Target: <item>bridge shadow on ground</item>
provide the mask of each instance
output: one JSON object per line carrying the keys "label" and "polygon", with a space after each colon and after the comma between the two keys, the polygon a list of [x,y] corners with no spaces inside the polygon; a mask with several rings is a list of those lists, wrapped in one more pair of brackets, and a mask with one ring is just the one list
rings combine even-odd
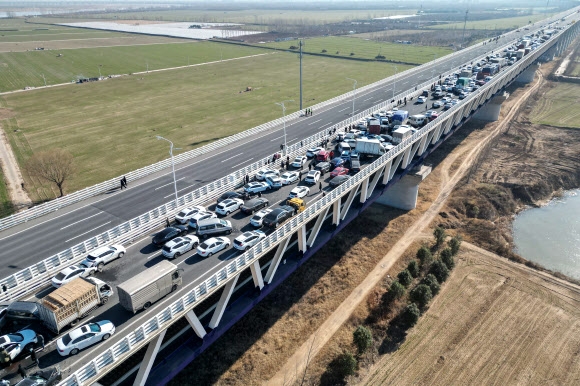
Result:
{"label": "bridge shadow on ground", "polygon": [[[188,365],[170,384],[178,385],[187,384],[204,384],[227,383],[231,381],[242,382],[244,376],[263,381],[269,379],[274,373],[260,373],[259,369],[254,370],[255,364],[271,362],[269,355],[276,350],[276,342],[293,342],[293,348],[298,348],[307,337],[303,335],[294,320],[307,319],[313,327],[305,329],[309,335],[334,309],[324,309],[324,302],[335,292],[353,287],[348,284],[349,276],[345,254],[350,251],[357,253],[353,246],[361,240],[371,240],[378,236],[395,219],[406,212],[376,205],[362,215],[357,217],[317,252],[313,258],[303,264],[283,282],[269,295],[238,321],[235,325]],[[444,151],[435,151],[426,161],[435,168],[468,134],[483,127],[486,123],[476,122],[465,126],[439,147]],[[405,339],[406,332],[393,331],[389,342],[383,342],[382,353],[397,347]],[[195,344],[202,344],[190,329],[179,341],[184,343],[188,339]],[[334,377],[326,373],[319,379],[322,385],[336,384]],[[276,323],[283,323],[277,336],[265,336]],[[319,237],[332,232],[334,227],[326,222]],[[301,312],[301,305],[309,306],[309,314]],[[330,270],[337,265],[341,268],[326,277]],[[294,352],[289,350],[288,356]],[[262,347],[255,347],[256,343]]]}

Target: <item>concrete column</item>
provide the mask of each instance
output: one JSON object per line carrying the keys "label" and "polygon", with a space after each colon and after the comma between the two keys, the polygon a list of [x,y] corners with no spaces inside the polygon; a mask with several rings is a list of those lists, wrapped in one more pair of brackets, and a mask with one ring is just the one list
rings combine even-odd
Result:
{"label": "concrete column", "polygon": [[540,64],[533,63],[516,78],[516,82],[521,83],[529,83],[533,82],[536,71],[540,66]]}
{"label": "concrete column", "polygon": [[150,371],[160,347],[167,330],[163,330],[162,332],[148,343],[148,347],[143,360],[140,365],[138,373],[135,380],[133,384],[135,386],[144,386],[148,377]]}
{"label": "concrete column", "polygon": [[360,183],[359,185],[351,190],[344,205],[341,215],[341,220],[344,220],[351,206],[353,201],[361,186]]}
{"label": "concrete column", "polygon": [[[330,206],[319,215],[316,221],[314,226],[311,231],[310,235],[307,241],[307,246],[310,247],[312,246],[316,238],[327,215],[330,208]],[[340,200],[338,200],[338,201],[340,205]]]}
{"label": "concrete column", "polygon": [[370,198],[370,197],[376,186],[380,178],[382,173],[385,171],[385,167],[382,167],[376,172],[372,180],[369,185],[368,190],[368,192],[366,196],[366,199]]}
{"label": "concrete column", "polygon": [[251,272],[254,284],[254,286],[260,289],[261,290],[264,286],[264,282],[259,262],[257,259],[255,262],[250,265]]}
{"label": "concrete column", "polygon": [[359,198],[360,202],[360,203],[364,203],[366,201],[368,193],[368,188],[369,184],[370,176],[364,180],[361,185],[361,193]]}
{"label": "concrete column", "polygon": [[269,284],[273,279],[273,277],[277,269],[290,240],[290,237],[288,237],[278,245],[274,258],[266,274],[265,278],[265,282]]}
{"label": "concrete column", "polygon": [[414,172],[406,175],[399,181],[387,190],[383,195],[378,198],[377,202],[381,204],[405,210],[411,210],[415,208],[417,201],[419,184],[431,171],[431,167],[423,165]]}
{"label": "concrete column", "polygon": [[230,280],[225,286],[219,301],[208,326],[212,329],[214,329],[218,326],[221,319],[229,301],[230,297],[234,290],[240,274],[238,274]]}
{"label": "concrete column", "polygon": [[390,159],[385,166],[382,183],[384,185],[386,185],[390,179],[390,174],[393,161],[393,159]]}
{"label": "concrete column", "polygon": [[203,326],[197,317],[193,310],[188,311],[185,316],[188,322],[198,337],[202,339],[206,334],[206,332]]}
{"label": "concrete column", "polygon": [[297,233],[298,241],[298,248],[300,252],[304,252],[307,250],[306,227],[304,224],[303,226],[301,226]]}
{"label": "concrete column", "polygon": [[505,92],[504,91],[503,95],[498,95],[494,97],[486,104],[482,107],[474,114],[474,118],[477,119],[487,121],[498,121],[501,108],[501,104],[509,97],[509,93]]}
{"label": "concrete column", "polygon": [[336,201],[333,204],[333,217],[332,224],[336,226],[338,226],[340,223],[341,207],[341,199]]}

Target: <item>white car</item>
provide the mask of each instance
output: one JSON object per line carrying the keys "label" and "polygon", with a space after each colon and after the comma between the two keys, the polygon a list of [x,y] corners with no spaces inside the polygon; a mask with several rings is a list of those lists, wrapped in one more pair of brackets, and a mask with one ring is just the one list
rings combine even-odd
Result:
{"label": "white car", "polygon": [[96,265],[98,271],[102,272],[104,265],[117,258],[123,257],[126,252],[126,248],[119,244],[114,245],[101,247],[89,253],[89,255],[80,263],[84,267],[95,267]]}
{"label": "white car", "polygon": [[208,257],[220,251],[229,247],[231,243],[227,237],[220,236],[220,237],[211,238],[206,240],[197,247],[197,252],[200,256],[204,257]]}
{"label": "white car", "polygon": [[104,320],[94,323],[89,323],[73,330],[57,340],[57,351],[61,356],[76,355],[81,350],[99,342],[107,340],[115,331],[115,325],[110,321]]}
{"label": "white car", "polygon": [[0,349],[2,359],[6,361],[13,361],[16,357],[22,353],[27,353],[31,347],[32,349],[38,341],[36,332],[30,329],[25,329],[14,333],[5,335],[0,337]]}
{"label": "white car", "polygon": [[291,166],[296,167],[294,168],[299,168],[305,164],[307,160],[307,157],[305,156],[297,156],[291,164]]}
{"label": "white car", "polygon": [[208,219],[213,218],[217,218],[217,215],[212,212],[209,211],[205,212],[199,212],[192,217],[189,221],[188,226],[194,230],[197,229],[197,225],[199,221]]}
{"label": "white car", "polygon": [[308,184],[314,185],[315,184],[319,181],[321,173],[317,170],[313,170],[309,172],[304,181]]}
{"label": "white car", "polygon": [[310,193],[310,189],[308,187],[304,186],[297,186],[290,192],[288,197],[289,199],[296,198],[302,198],[306,196]]}
{"label": "white car", "polygon": [[250,222],[253,226],[257,227],[261,227],[263,225],[262,222],[265,216],[270,213],[273,209],[266,208],[261,210],[254,215],[250,220]]}
{"label": "white car", "polygon": [[178,213],[175,217],[175,219],[178,223],[183,224],[187,223],[194,215],[200,212],[204,212],[207,210],[202,206],[193,206],[184,209]]}
{"label": "white car", "polygon": [[97,267],[86,267],[81,264],[77,266],[74,265],[64,269],[55,276],[52,280],[52,284],[56,289],[75,279],[79,277],[87,277],[97,271]]}
{"label": "white car", "polygon": [[283,185],[288,185],[299,181],[299,173],[295,171],[288,171],[290,172],[286,172],[281,175],[281,181]]}
{"label": "white car", "polygon": [[234,240],[234,248],[239,249],[237,250],[243,251],[247,250],[265,238],[266,238],[266,234],[258,229],[254,231],[250,231],[246,232],[239,236]]}
{"label": "white car", "polygon": [[417,104],[421,104],[426,102],[427,100],[427,98],[423,96],[419,96],[417,100]]}
{"label": "white car", "polygon": [[444,104],[444,102],[440,101],[434,101],[432,105],[432,108],[439,108],[443,106]]}
{"label": "white car", "polygon": [[308,158],[312,158],[318,155],[318,153],[324,148],[320,147],[312,147],[314,148],[309,148],[306,153],[306,155]]}
{"label": "white car", "polygon": [[221,215],[227,215],[239,209],[244,203],[245,202],[241,199],[237,198],[230,198],[232,199],[227,199],[223,201],[216,206],[215,212]]}
{"label": "white car", "polygon": [[282,187],[283,185],[281,178],[277,176],[270,176],[266,177],[265,181],[270,187],[274,189],[278,189]]}
{"label": "white car", "polygon": [[271,175],[275,175],[279,176],[280,175],[279,171],[266,168],[259,170],[256,174],[256,178],[261,181],[264,180],[266,176]]}
{"label": "white car", "polygon": [[199,240],[197,236],[191,235],[184,236],[178,237],[166,243],[162,249],[162,254],[167,258],[173,259],[178,257],[182,254],[187,252],[195,248],[199,245]]}
{"label": "white car", "polygon": [[249,193],[253,194],[271,189],[270,185],[266,182],[250,182],[250,183],[244,186],[244,190]]}

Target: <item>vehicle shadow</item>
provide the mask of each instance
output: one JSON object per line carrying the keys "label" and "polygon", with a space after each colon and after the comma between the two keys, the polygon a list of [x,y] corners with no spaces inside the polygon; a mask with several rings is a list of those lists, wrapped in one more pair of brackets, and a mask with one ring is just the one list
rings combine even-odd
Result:
{"label": "vehicle shadow", "polygon": [[160,250],[161,248],[154,245],[154,244],[151,243],[147,245],[140,249],[140,253],[146,255],[154,253]]}

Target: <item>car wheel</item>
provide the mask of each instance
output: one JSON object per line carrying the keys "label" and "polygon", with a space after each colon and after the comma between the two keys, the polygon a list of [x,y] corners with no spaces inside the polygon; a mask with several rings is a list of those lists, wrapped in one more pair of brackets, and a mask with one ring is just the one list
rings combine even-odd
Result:
{"label": "car wheel", "polygon": [[252,247],[249,246],[248,245],[245,249],[245,251],[247,251]]}
{"label": "car wheel", "polygon": [[70,355],[74,355],[73,356],[77,354],[78,354],[79,350],[76,348],[75,348],[70,351]]}
{"label": "car wheel", "polygon": [[174,284],[171,289],[171,293],[172,292],[176,291],[178,287],[177,284]]}
{"label": "car wheel", "polygon": [[279,224],[277,223],[274,224],[274,229],[277,229]]}
{"label": "car wheel", "polygon": [[214,254],[211,252],[209,252],[207,256],[208,257],[212,256]]}
{"label": "car wheel", "polygon": [[174,258],[176,258],[180,256],[182,254],[180,252],[176,252],[174,256]]}
{"label": "car wheel", "polygon": [[102,303],[103,305],[107,303],[109,299],[109,298],[105,296],[106,297],[102,297],[101,301],[101,305]]}
{"label": "car wheel", "polygon": [[108,339],[111,335],[107,333],[108,334],[103,335],[102,340],[104,341]]}
{"label": "car wheel", "polygon": [[151,302],[146,302],[143,306],[143,310],[146,310],[151,307],[152,303],[151,305]]}
{"label": "car wheel", "polygon": [[226,230],[226,234],[228,234],[228,235],[232,233],[232,230],[228,230],[227,232]]}
{"label": "car wheel", "polygon": [[102,272],[103,270],[104,265],[103,263],[99,263],[97,267],[98,272]]}
{"label": "car wheel", "polygon": [[203,239],[207,239],[208,237],[207,233],[206,235],[205,233],[202,237]]}
{"label": "car wheel", "polygon": [[76,319],[74,320],[69,324],[73,327],[76,326],[78,324],[79,320],[78,319]]}
{"label": "car wheel", "polygon": [[33,349],[33,345],[32,343],[28,343],[28,344],[24,346],[23,350],[20,352],[28,352],[32,350]]}
{"label": "car wheel", "polygon": [[192,247],[192,250],[197,248],[199,245],[199,243],[194,243]]}

